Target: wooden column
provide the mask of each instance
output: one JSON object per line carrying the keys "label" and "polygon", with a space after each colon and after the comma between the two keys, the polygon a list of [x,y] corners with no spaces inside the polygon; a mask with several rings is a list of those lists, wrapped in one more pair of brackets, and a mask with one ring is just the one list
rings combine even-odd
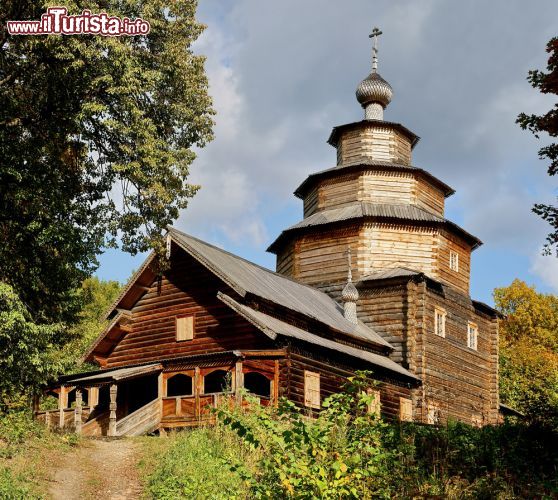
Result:
{"label": "wooden column", "polygon": [[81,433],[82,419],[82,392],[79,388],[76,391],[76,402],[74,414],[74,419],[75,431],[78,435]]}
{"label": "wooden column", "polygon": [[88,393],[89,398],[88,399],[89,406],[91,411],[98,405],[99,401],[99,388],[97,387],[90,387]]}
{"label": "wooden column", "polygon": [[51,423],[51,416],[49,411],[46,411],[45,414],[45,424],[48,429],[50,429]]}
{"label": "wooden column", "polygon": [[110,387],[110,401],[109,408],[110,412],[109,417],[109,421],[108,436],[116,436],[116,421],[117,399],[117,385],[113,383]]}
{"label": "wooden column", "polygon": [[32,400],[32,408],[33,418],[35,419],[39,410],[40,402],[40,395],[38,394],[34,394]]}
{"label": "wooden column", "polygon": [[279,397],[279,383],[280,367],[279,360],[275,360],[274,372],[274,376],[273,380],[271,384],[271,394],[272,400],[274,405],[277,405]]}
{"label": "wooden column", "polygon": [[200,395],[202,387],[202,381],[199,367],[196,367],[194,373],[194,385],[195,407],[195,417],[199,420],[201,417],[200,399]]}
{"label": "wooden column", "polygon": [[60,387],[59,398],[59,428],[62,429],[64,428],[64,409],[66,408],[68,399],[67,388],[67,387],[63,385]]}
{"label": "wooden column", "polygon": [[236,403],[240,405],[242,398],[242,393],[241,389],[244,387],[243,372],[243,364],[240,360],[235,363],[235,395]]}
{"label": "wooden column", "polygon": [[164,391],[164,383],[163,372],[160,372],[158,376],[158,393],[159,407],[160,419],[162,418],[163,412],[163,397],[165,396]]}

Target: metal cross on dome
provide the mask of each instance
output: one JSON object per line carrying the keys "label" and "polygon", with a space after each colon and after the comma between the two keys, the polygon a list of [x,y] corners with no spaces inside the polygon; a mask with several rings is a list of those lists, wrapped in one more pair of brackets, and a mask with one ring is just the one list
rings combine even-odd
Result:
{"label": "metal cross on dome", "polygon": [[371,34],[370,33],[369,38],[373,38],[372,61],[372,72],[377,73],[378,59],[377,55],[378,51],[377,45],[378,41],[378,37],[384,33],[377,27],[374,27]]}

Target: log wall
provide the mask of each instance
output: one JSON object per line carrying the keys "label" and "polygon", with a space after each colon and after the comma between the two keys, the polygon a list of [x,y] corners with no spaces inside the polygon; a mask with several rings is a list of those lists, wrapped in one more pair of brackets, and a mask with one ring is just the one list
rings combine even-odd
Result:
{"label": "log wall", "polygon": [[387,268],[404,267],[423,272],[436,277],[438,269],[436,263],[438,247],[438,231],[434,228],[415,226],[405,226],[390,224],[373,223],[364,225],[361,234],[361,254],[358,262],[362,265],[361,272],[365,275]]}
{"label": "log wall", "polygon": [[337,147],[337,165],[347,165],[361,163],[372,160],[376,161],[397,163],[407,165],[411,164],[411,141],[400,132],[389,127],[376,124],[372,125],[361,125],[359,128],[345,131],[340,138]]}
{"label": "log wall", "polygon": [[393,170],[372,170],[342,175],[344,170],[340,169],[338,177],[324,180],[308,192],[304,199],[304,214],[305,218],[318,211],[342,207],[359,201],[380,204],[413,204],[439,216],[444,216],[445,197],[444,193],[421,178],[418,173],[404,172]]}
{"label": "log wall", "polygon": [[[107,360],[107,367],[120,366],[160,360],[165,358],[238,349],[264,349],[273,345],[267,338],[217,299],[217,290],[233,293],[212,274],[182,251],[177,250],[173,255],[172,270],[163,277],[159,288],[156,280],[132,309],[132,331],[126,334],[110,354]],[[175,318],[181,315],[195,315],[193,340],[176,342]]]}
{"label": "log wall", "polygon": [[[391,358],[406,367],[423,381],[423,386],[414,392],[415,416],[420,421],[427,422],[429,405],[439,408],[440,417],[444,420],[451,418],[474,424],[495,424],[498,416],[498,320],[476,310],[470,298],[460,291],[444,285],[432,288],[425,283],[411,283],[376,284],[361,289],[358,311],[360,319],[373,328],[394,347]],[[434,315],[436,307],[445,309],[447,315],[445,338],[434,334]],[[467,348],[467,329],[469,320],[478,326],[478,350]]]}
{"label": "log wall", "polygon": [[[329,396],[339,391],[341,387],[345,382],[347,377],[354,375],[354,371],[360,369],[372,369],[368,366],[360,366],[352,360],[351,364],[341,361],[338,356],[335,360],[322,357],[317,352],[309,353],[297,348],[293,347],[282,371],[280,377],[288,380],[284,385],[288,387],[289,397],[296,405],[304,409],[304,370],[320,373],[320,388],[321,404]],[[398,418],[399,412],[400,397],[411,398],[413,390],[404,383],[399,383],[394,380],[380,380],[378,387],[380,394],[382,415],[389,418]],[[309,414],[315,410],[308,409]]]}
{"label": "log wall", "polygon": [[[439,239],[439,244],[436,274],[440,280],[448,283],[467,294],[469,293],[470,279],[470,272],[471,254],[472,250],[471,246],[459,238],[446,231],[441,231]],[[450,252],[454,252],[458,254],[458,272],[450,268]]]}

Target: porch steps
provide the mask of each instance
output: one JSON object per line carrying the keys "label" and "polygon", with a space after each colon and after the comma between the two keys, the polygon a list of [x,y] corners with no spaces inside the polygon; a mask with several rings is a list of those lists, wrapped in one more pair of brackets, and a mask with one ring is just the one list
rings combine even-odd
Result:
{"label": "porch steps", "polygon": [[161,401],[158,399],[154,399],[153,401],[147,404],[123,418],[116,423],[116,436],[137,436],[151,432],[157,429],[158,426],[161,419]]}

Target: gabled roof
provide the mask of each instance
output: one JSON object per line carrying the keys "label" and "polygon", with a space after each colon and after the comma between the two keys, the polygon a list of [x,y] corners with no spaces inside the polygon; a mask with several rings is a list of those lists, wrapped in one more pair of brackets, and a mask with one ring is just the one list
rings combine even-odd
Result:
{"label": "gabled roof", "polygon": [[[344,318],[343,308],[326,294],[314,288],[295,281],[173,228],[168,227],[169,235],[176,244],[222,280],[243,298],[248,294],[270,301],[287,309],[301,314],[312,320],[319,322],[335,331],[356,339],[369,342],[388,350],[393,350],[392,346],[371,328],[361,322],[355,325]],[[94,342],[86,355],[88,359],[97,346],[107,339],[118,323],[121,317],[118,310],[124,303],[128,304],[130,294],[134,293],[134,280],[142,277],[148,268],[147,261],[133,277],[107,313],[107,318],[117,314],[115,318]],[[150,254],[148,262],[154,258]]]}
{"label": "gabled roof", "polygon": [[412,166],[388,162],[370,161],[366,161],[348,165],[340,165],[310,174],[299,186],[294,193],[298,198],[302,198],[304,194],[312,185],[320,180],[355,172],[359,172],[369,170],[378,170],[416,173],[424,178],[431,184],[437,187],[444,193],[445,197],[448,197],[455,193],[455,190],[434,176],[424,169]]}
{"label": "gabled roof", "polygon": [[337,147],[338,142],[341,132],[355,128],[372,125],[377,126],[381,126],[391,128],[399,131],[408,137],[411,142],[411,146],[413,149],[420,139],[421,138],[407,128],[399,123],[380,120],[362,120],[358,122],[354,122],[334,127],[327,142],[332,146]]}
{"label": "gabled roof", "polygon": [[380,204],[365,202],[355,202],[342,207],[324,210],[315,213],[283,231],[279,236],[268,248],[269,252],[276,253],[290,234],[303,232],[307,229],[344,221],[357,221],[365,219],[372,220],[384,220],[397,221],[401,223],[429,223],[444,227],[457,234],[470,244],[474,249],[483,244],[480,240],[454,223],[415,205],[405,204]]}
{"label": "gabled roof", "polygon": [[218,298],[236,312],[273,340],[280,336],[292,338],[318,346],[356,358],[366,361],[378,367],[398,374],[417,381],[420,379],[398,364],[386,356],[384,356],[360,349],[331,340],[312,333],[256,310],[248,306],[241,304],[225,294],[219,293]]}
{"label": "gabled roof", "polygon": [[251,294],[257,297],[268,300],[289,310],[294,311],[319,322],[337,331],[361,340],[365,340],[392,350],[392,346],[373,330],[361,322],[355,325],[343,317],[343,308],[326,294],[314,288],[286,277],[175,229],[169,227],[169,233],[172,238],[179,246],[225,282],[242,297]]}

